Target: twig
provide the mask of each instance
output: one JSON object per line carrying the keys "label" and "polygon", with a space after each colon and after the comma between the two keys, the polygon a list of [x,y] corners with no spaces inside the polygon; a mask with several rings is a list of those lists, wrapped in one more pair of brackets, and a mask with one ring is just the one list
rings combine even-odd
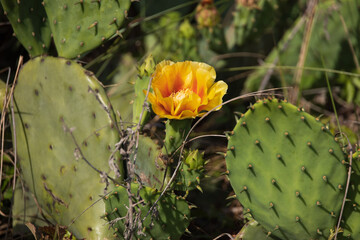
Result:
{"label": "twig", "polygon": [[309,18],[307,23],[305,27],[305,33],[301,47],[299,58],[297,65],[299,68],[296,72],[294,78],[295,86],[294,93],[292,101],[297,101],[298,98],[299,100],[300,94],[300,85],[302,78],[303,71],[302,69],[304,66],[307,55],[309,45],[312,32],[314,25],[314,17],[316,12],[316,8],[318,3],[318,0],[311,0],[308,4],[307,11],[306,9],[306,14]]}
{"label": "twig", "polygon": [[[9,101],[5,101],[7,102],[6,107],[4,103],[4,109],[2,110],[7,109],[11,101],[11,112],[12,116],[13,132],[14,153],[14,168],[13,187],[13,192],[15,191],[16,181],[17,160],[17,150],[16,135],[15,124],[14,107],[13,102],[14,104],[13,98],[14,90],[16,81],[17,81],[19,71],[21,66],[23,62],[23,57],[21,56],[20,55],[17,68],[13,84],[10,93],[11,94],[7,97],[11,100]],[[3,155],[1,159],[0,182],[0,187],[1,185],[2,172],[3,162]],[[10,215],[12,215],[12,212],[14,200],[14,193],[12,196],[11,202]],[[11,218],[8,219],[8,220],[9,227],[10,225]],[[9,78],[8,80],[7,78],[7,86],[8,84]],[[3,145],[2,147],[2,155],[3,153]],[[5,237],[6,239],[7,237],[7,232]],[[9,72],[10,74],[10,70],[9,68]]]}
{"label": "twig", "polygon": [[340,213],[335,233],[335,237],[334,240],[337,240],[337,234],[338,234],[341,222],[342,216],[344,209],[346,201],[348,191],[351,177],[352,167],[352,157],[353,151],[352,146],[346,134],[340,132],[340,134],[345,136],[348,142],[348,144],[350,151],[350,155],[348,173],[347,180],[344,197],[343,200]]}
{"label": "twig", "polygon": [[[276,66],[280,59],[280,57],[279,55],[287,49],[291,41],[295,36],[305,21],[305,15],[303,15],[299,21],[294,27],[290,33],[288,38],[285,42],[283,46],[280,50],[277,57],[274,60],[271,65],[274,66]],[[274,70],[274,68],[269,68],[266,73],[260,84],[259,90],[264,90],[266,87]]]}
{"label": "twig", "polygon": [[230,235],[232,234],[227,233],[223,233],[221,234],[212,240],[216,240],[219,239],[224,236],[228,236],[230,240],[234,240],[234,238]]}

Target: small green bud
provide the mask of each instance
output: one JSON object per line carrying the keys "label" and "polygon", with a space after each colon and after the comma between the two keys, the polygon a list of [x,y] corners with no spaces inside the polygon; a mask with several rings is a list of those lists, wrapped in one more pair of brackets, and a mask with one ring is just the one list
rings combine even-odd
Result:
{"label": "small green bud", "polygon": [[152,55],[150,54],[144,61],[142,65],[140,66],[138,70],[141,77],[145,76],[149,76],[154,72],[155,68],[155,63]]}
{"label": "small green bud", "polygon": [[195,31],[193,27],[190,23],[188,19],[185,19],[181,24],[179,28],[180,33],[187,39],[190,39],[194,37],[195,35]]}

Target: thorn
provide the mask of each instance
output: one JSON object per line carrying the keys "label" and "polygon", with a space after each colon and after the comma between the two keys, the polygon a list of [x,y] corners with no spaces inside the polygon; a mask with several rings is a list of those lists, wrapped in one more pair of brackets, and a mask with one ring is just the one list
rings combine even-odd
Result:
{"label": "thorn", "polygon": [[338,187],[339,190],[342,190],[343,188],[341,184],[339,184]]}
{"label": "thorn", "polygon": [[98,22],[96,21],[92,23],[88,28],[89,29],[93,28],[93,27],[97,26]]}
{"label": "thorn", "polygon": [[32,36],[35,37],[35,32],[32,32]]}
{"label": "thorn", "polygon": [[281,154],[278,154],[276,155],[277,159],[281,159],[282,158]]}
{"label": "thorn", "polygon": [[334,150],[331,148],[327,151],[331,154],[333,154]]}
{"label": "thorn", "polygon": [[244,126],[246,126],[247,125],[245,121],[243,121],[242,124]]}
{"label": "thorn", "polygon": [[295,219],[296,222],[300,222],[300,217],[298,216],[296,216]]}
{"label": "thorn", "polygon": [[305,121],[305,117],[303,116],[302,116],[299,118],[303,121]]}
{"label": "thorn", "polygon": [[269,208],[273,208],[274,206],[274,205],[271,201],[269,204]]}
{"label": "thorn", "polygon": [[114,24],[115,23],[116,25],[117,18],[115,16],[113,19],[109,24],[110,25]]}
{"label": "thorn", "polygon": [[247,186],[243,186],[243,190],[240,191],[240,193],[241,193],[248,190]]}
{"label": "thorn", "polygon": [[327,181],[327,176],[324,175],[322,178],[326,183]]}
{"label": "thorn", "polygon": [[322,205],[320,201],[317,201],[316,204],[317,206],[321,206]]}
{"label": "thorn", "polygon": [[80,25],[77,25],[76,28],[77,31],[79,31],[81,27]]}
{"label": "thorn", "polygon": [[255,143],[257,146],[258,144],[259,146],[260,142],[259,140],[255,140],[254,144]]}
{"label": "thorn", "polygon": [[278,105],[278,109],[282,109],[284,107],[282,105]]}
{"label": "thorn", "polygon": [[80,43],[81,48],[83,45],[84,47],[84,42],[83,41],[81,42]]}
{"label": "thorn", "polygon": [[234,195],[227,197],[226,200],[237,199],[235,198],[237,197],[235,193]]}
{"label": "thorn", "polygon": [[298,191],[295,192],[296,197],[300,197],[300,192]]}
{"label": "thorn", "polygon": [[17,20],[18,23],[21,23],[21,21],[19,17]]}
{"label": "thorn", "polygon": [[73,5],[82,4],[83,4],[84,0],[80,0]]}
{"label": "thorn", "polygon": [[306,167],[304,166],[302,166],[301,169],[301,171],[305,172],[306,171]]}
{"label": "thorn", "polygon": [[252,164],[248,164],[248,167],[246,168],[251,169],[253,168],[253,165]]}
{"label": "thorn", "polygon": [[289,136],[289,132],[285,131],[284,134],[287,138]]}
{"label": "thorn", "polygon": [[311,147],[312,145],[312,144],[309,140],[307,143],[307,146]]}
{"label": "thorn", "polygon": [[66,10],[68,9],[66,8],[68,8],[66,4],[64,4],[63,9]]}
{"label": "thorn", "polygon": [[267,116],[265,119],[265,123],[266,121],[268,123],[270,120],[269,116],[268,118]]}
{"label": "thorn", "polygon": [[318,235],[322,236],[323,234],[320,229],[316,229],[318,230],[316,231]]}

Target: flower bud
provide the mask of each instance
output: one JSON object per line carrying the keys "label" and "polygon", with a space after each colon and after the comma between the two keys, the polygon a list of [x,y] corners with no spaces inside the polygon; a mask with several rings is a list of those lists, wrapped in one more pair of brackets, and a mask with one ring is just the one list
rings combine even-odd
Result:
{"label": "flower bud", "polygon": [[196,9],[196,19],[200,28],[211,28],[215,26],[219,23],[220,17],[218,11],[213,2],[213,0],[202,0],[199,4]]}

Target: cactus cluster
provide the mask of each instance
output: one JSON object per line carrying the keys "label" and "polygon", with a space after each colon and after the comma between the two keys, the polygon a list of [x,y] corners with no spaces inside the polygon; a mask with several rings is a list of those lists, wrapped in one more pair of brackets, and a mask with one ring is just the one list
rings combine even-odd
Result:
{"label": "cactus cluster", "polygon": [[326,239],[330,234],[330,229],[334,228],[340,211],[346,180],[346,168],[344,164],[345,157],[340,147],[326,127],[319,120],[304,112],[302,108],[298,108],[285,101],[270,98],[257,101],[240,119],[229,138],[226,160],[230,181],[238,199],[244,207],[245,213],[249,213],[257,221],[271,234],[282,239]]}
{"label": "cactus cluster", "polygon": [[59,1],[43,0],[26,1],[0,0],[6,14],[9,19],[16,35],[19,40],[28,51],[32,57],[45,54],[50,46],[52,36],[59,56],[69,58],[73,58],[83,53],[95,48],[111,37],[116,34],[120,35],[119,29],[124,20],[127,16],[127,11],[130,5],[130,0],[94,1],[88,1],[80,0],[76,1],[64,0]]}
{"label": "cactus cluster", "polygon": [[[133,195],[133,201],[137,203],[133,212],[133,224],[140,224],[138,231],[134,234],[140,239],[179,239],[186,229],[190,221],[190,211],[188,205],[185,200],[176,196],[175,194],[165,194],[157,204],[155,208],[151,209],[156,200],[159,198],[160,194],[157,190],[147,187],[140,187],[139,184],[134,183],[131,187],[131,192]],[[119,185],[110,195],[104,199],[106,207],[105,217],[109,222],[115,231],[115,236],[121,240],[123,238],[129,219],[124,217],[128,215],[128,209],[129,203],[127,189]]]}

